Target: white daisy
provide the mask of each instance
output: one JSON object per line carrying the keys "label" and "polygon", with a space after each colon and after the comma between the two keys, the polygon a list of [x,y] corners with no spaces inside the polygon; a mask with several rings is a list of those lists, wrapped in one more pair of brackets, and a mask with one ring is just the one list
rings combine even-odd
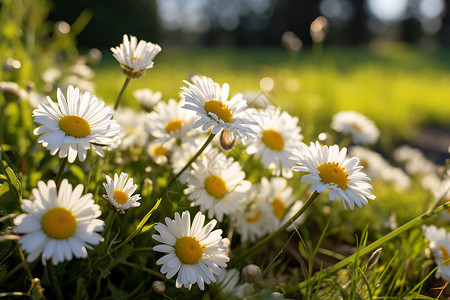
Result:
{"label": "white daisy", "polygon": [[267,200],[267,199],[259,197],[259,186],[255,184],[249,191],[246,198],[246,202],[242,203],[243,208],[237,211],[232,215],[234,228],[241,238],[241,243],[244,243],[248,241],[254,242],[261,238],[272,230],[272,223],[270,217],[270,213],[271,207]]}
{"label": "white daisy", "polygon": [[187,198],[192,201],[191,206],[200,205],[201,211],[208,211],[208,218],[216,217],[221,222],[224,214],[232,214],[242,209],[241,203],[245,201],[245,196],[251,185],[250,181],[244,180],[245,174],[242,170],[240,164],[232,158],[227,158],[223,153],[219,153],[215,158],[209,157],[207,159],[197,160],[193,165],[193,169],[187,182],[188,188],[183,191],[188,196]]}
{"label": "white daisy", "polygon": [[140,105],[145,111],[150,112],[151,112],[156,104],[160,101],[161,101],[162,95],[161,91],[154,92],[150,89],[146,88],[144,89],[136,90],[133,92],[133,96],[137,99]]}
{"label": "white daisy", "polygon": [[148,131],[157,141],[164,142],[173,139],[183,140],[183,139],[193,135],[195,131],[191,131],[195,116],[192,112],[181,109],[184,103],[183,101],[178,102],[172,99],[167,102],[169,103],[162,102],[158,103],[152,112],[148,116],[145,125]]}
{"label": "white daisy", "polygon": [[367,199],[376,199],[371,191],[373,188],[367,181],[371,181],[364,173],[360,171],[363,167],[358,165],[359,159],[355,157],[346,159],[347,148],[340,149],[337,145],[329,146],[322,146],[317,142],[311,143],[310,147],[302,143],[300,148],[296,150],[291,160],[298,165],[293,167],[294,171],[308,172],[309,174],[303,176],[300,182],[309,182],[313,183],[311,190],[321,193],[327,188],[329,188],[329,199],[332,201],[342,198],[345,209],[348,205],[352,210],[355,204],[359,207],[368,203]]}
{"label": "white daisy", "polygon": [[246,102],[243,98],[242,94],[237,94],[228,100],[229,90],[229,85],[224,83],[222,87],[210,78],[196,76],[192,77],[192,82],[183,81],[190,86],[183,87],[186,104],[182,108],[194,111],[200,118],[194,124],[194,128],[201,127],[204,132],[213,126],[212,133],[217,134],[224,128],[241,139],[244,143],[246,138],[255,137],[256,133],[252,127],[258,124],[250,116]]}
{"label": "white daisy", "polygon": [[73,162],[76,158],[78,154],[79,161],[85,161],[87,154],[87,150],[92,147],[98,155],[103,157],[104,153],[101,146],[106,146],[113,143],[113,138],[119,134],[120,126],[116,121],[112,119],[113,111],[106,107],[104,102],[98,100],[95,96],[91,96],[89,92],[80,95],[79,89],[69,85],[67,92],[67,101],[60,89],[57,90],[58,106],[48,96],[47,98],[49,105],[42,103],[33,112],[34,122],[44,125],[34,130],[34,134],[38,135],[43,134],[37,141],[50,150],[50,154],[55,155],[59,150],[59,158],[68,157],[68,161]]}
{"label": "white daisy", "polygon": [[131,35],[129,37],[125,34],[123,37],[123,44],[122,42],[119,47],[111,48],[110,49],[113,53],[113,55],[119,63],[120,63],[124,73],[130,78],[137,78],[144,74],[147,70],[153,67],[153,60],[156,55],[161,51],[161,47],[156,44],[142,40],[138,41],[136,37]]}
{"label": "white daisy", "polygon": [[132,148],[143,148],[148,140],[148,133],[146,132],[144,124],[147,117],[147,113],[143,112],[138,112],[133,109],[125,107],[119,107],[114,117],[120,126],[120,130],[119,139],[117,140],[118,144],[111,148],[113,149],[126,150]]}
{"label": "white daisy", "polygon": [[353,111],[341,111],[333,116],[333,119],[331,124],[331,128],[338,132],[345,134],[350,134],[354,143],[363,145],[376,143],[379,137],[380,132],[373,121],[369,119],[365,116],[357,112]]}
{"label": "white daisy", "polygon": [[184,286],[190,289],[193,284],[197,283],[200,289],[204,291],[204,283],[209,284],[216,281],[215,275],[219,275],[229,260],[227,256],[228,248],[228,243],[227,239],[221,239],[222,229],[212,231],[217,222],[216,220],[212,220],[204,226],[205,216],[200,212],[196,213],[191,227],[190,215],[189,211],[184,211],[181,216],[176,211],[174,220],[165,217],[165,225],[159,222],[154,228],[159,234],[152,235],[152,238],[163,244],[153,247],[153,251],[167,253],[155,263],[162,266],[160,271],[170,280],[177,272],[176,287]]}
{"label": "white daisy", "polygon": [[14,82],[10,82],[0,81],[0,93],[4,93],[3,94],[6,100],[11,101],[19,101],[25,99],[28,95],[29,94],[16,83]]}
{"label": "white daisy", "polygon": [[[445,228],[439,228],[433,225],[425,227],[424,237],[430,242],[429,246],[432,252],[435,261],[437,265],[438,265],[449,259],[450,259],[450,233],[446,232]],[[441,278],[446,281],[450,281],[450,260],[437,268],[435,275],[436,278]]]}
{"label": "white daisy", "polygon": [[111,203],[110,204],[114,209],[123,214],[126,212],[124,211],[132,207],[139,207],[140,203],[137,201],[141,198],[139,194],[131,195],[137,190],[137,185],[133,183],[133,179],[128,177],[127,173],[122,172],[119,177],[117,173],[114,174],[114,180],[107,175],[106,176],[106,183],[103,183],[107,194],[102,196]]}
{"label": "white daisy", "polygon": [[360,163],[364,168],[364,172],[372,179],[378,179],[394,185],[398,190],[404,190],[410,186],[411,180],[409,176],[400,168],[392,166],[391,164],[378,153],[367,148],[359,146],[355,146],[350,148],[350,155],[360,158]]}
{"label": "white daisy", "polygon": [[23,199],[22,209],[27,213],[17,216],[14,220],[15,225],[14,232],[23,233],[19,241],[23,250],[28,253],[27,261],[32,262],[41,255],[43,265],[49,258],[54,265],[67,260],[71,260],[74,256],[78,258],[87,258],[87,249],[92,249],[91,245],[98,245],[104,239],[97,233],[103,230],[104,222],[98,218],[101,214],[99,206],[95,204],[90,193],[82,196],[84,186],[79,184],[72,191],[72,185],[64,178],[58,191],[55,183],[52,179],[46,184],[42,181],[38,181],[38,187],[32,190],[34,201]]}
{"label": "white daisy", "polygon": [[[295,201],[292,187],[288,186],[288,183],[286,179],[281,177],[273,177],[269,179],[262,177],[260,184],[260,191],[258,197],[266,200],[270,207],[268,211],[269,219],[271,220],[271,224],[269,233],[274,231],[287,222],[300,210],[303,204],[301,201]],[[293,226],[292,224],[286,229],[290,231],[294,229],[294,225],[297,227],[304,221],[304,215],[295,220]]]}
{"label": "white daisy", "polygon": [[230,295],[242,299],[246,293],[251,291],[251,286],[247,283],[239,284],[240,278],[239,274],[240,274],[239,270],[233,269],[228,270],[224,268],[221,273],[215,276],[217,281],[213,285],[218,287],[222,293],[226,295]]}
{"label": "white daisy", "polygon": [[277,176],[281,175],[290,179],[293,175],[291,169],[293,165],[289,159],[292,154],[292,150],[299,147],[303,137],[300,133],[301,129],[298,125],[298,119],[279,109],[271,106],[266,109],[264,114],[260,114],[260,124],[258,132],[258,137],[249,144],[246,150],[248,154],[254,154],[260,158],[265,167],[272,170],[272,174]]}
{"label": "white daisy", "polygon": [[159,141],[153,141],[148,144],[147,148],[147,152],[154,162],[159,165],[163,165],[167,163],[169,158],[171,157],[171,153],[173,149],[175,143],[173,141],[169,141],[164,143]]}

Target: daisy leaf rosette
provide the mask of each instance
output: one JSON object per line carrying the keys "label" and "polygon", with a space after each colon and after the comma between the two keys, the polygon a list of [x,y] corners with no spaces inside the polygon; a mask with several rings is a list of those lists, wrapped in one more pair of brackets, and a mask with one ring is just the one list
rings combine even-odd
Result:
{"label": "daisy leaf rosette", "polygon": [[290,179],[293,175],[292,168],[293,164],[289,159],[292,155],[292,151],[299,146],[303,138],[300,133],[301,129],[298,125],[298,118],[290,115],[286,112],[272,106],[270,106],[262,113],[257,114],[259,117],[258,136],[250,142],[246,150],[248,154],[253,154],[261,160],[265,167],[272,170],[272,174],[278,176],[283,176]]}
{"label": "daisy leaf rosette", "polygon": [[133,184],[133,179],[128,177],[127,173],[122,172],[119,176],[116,172],[114,175],[114,180],[106,174],[106,183],[103,183],[107,194],[102,196],[109,201],[110,205],[114,209],[118,211],[123,214],[125,211],[131,207],[139,207],[140,203],[138,202],[141,198],[140,194],[133,195],[137,188],[137,184]]}
{"label": "daisy leaf rosette", "polygon": [[356,157],[346,158],[347,148],[340,149],[337,145],[329,146],[323,146],[317,143],[311,143],[310,147],[303,143],[300,148],[295,149],[293,158],[291,157],[292,162],[297,165],[292,168],[294,171],[307,172],[308,174],[302,176],[301,182],[308,182],[312,183],[311,191],[316,191],[321,194],[327,187],[329,191],[329,199],[332,201],[342,198],[343,202],[344,208],[350,207],[350,209],[354,209],[355,203],[359,208],[368,203],[368,199],[376,199],[372,192],[372,185],[366,181],[371,179],[360,170],[364,167],[358,165],[360,160]]}
{"label": "daisy leaf rosette", "polygon": [[239,137],[244,144],[246,139],[252,138],[256,135],[256,131],[252,127],[259,124],[253,118],[244,99],[242,94],[237,94],[228,100],[229,92],[229,86],[226,82],[221,86],[210,78],[202,76],[193,76],[192,83],[184,81],[188,86],[182,88],[186,103],[182,107],[186,109],[194,111],[199,118],[193,125],[194,129],[201,127],[204,132],[212,127],[212,134],[217,134],[223,129],[230,131],[233,135]]}
{"label": "daisy leaf rosette", "polygon": [[104,221],[97,219],[101,214],[100,207],[95,204],[91,193],[81,196],[84,188],[80,183],[73,190],[71,184],[64,178],[58,191],[55,182],[51,179],[47,184],[42,181],[38,181],[38,188],[31,190],[35,200],[23,199],[22,209],[26,212],[14,218],[14,232],[23,234],[19,241],[23,250],[28,253],[27,262],[32,262],[40,256],[44,265],[48,259],[55,265],[64,261],[70,261],[73,257],[80,258],[87,258],[87,249],[92,249],[92,245],[98,245],[104,238],[98,233],[104,229]]}
{"label": "daisy leaf rosette", "polygon": [[205,216],[199,211],[195,216],[191,226],[190,211],[184,211],[181,216],[177,211],[173,219],[165,217],[165,224],[159,222],[154,228],[159,234],[151,235],[154,239],[162,244],[153,247],[153,251],[167,253],[156,262],[157,265],[162,265],[160,271],[169,279],[178,273],[176,280],[176,288],[183,286],[190,289],[197,282],[199,289],[204,290],[206,284],[217,281],[215,275],[219,275],[230,258],[227,256],[229,240],[221,238],[222,230],[220,229],[213,230],[218,221],[212,220],[204,226]]}
{"label": "daisy leaf rosette", "polygon": [[114,143],[114,138],[119,135],[120,128],[119,124],[112,118],[113,112],[110,108],[106,107],[104,102],[99,100],[88,92],[86,92],[80,95],[79,89],[69,85],[67,92],[67,100],[59,87],[57,93],[58,105],[53,102],[50,97],[47,97],[48,105],[41,103],[33,112],[34,121],[42,125],[34,130],[34,135],[41,135],[37,141],[49,150],[51,155],[55,155],[59,151],[59,158],[68,157],[68,161],[71,163],[75,160],[77,156],[80,161],[85,161],[87,154],[87,150],[91,148],[99,155],[103,157],[104,153],[102,146],[107,146]]}
{"label": "daisy leaf rosette", "polygon": [[114,57],[120,64],[125,74],[130,78],[137,78],[143,75],[148,69],[152,68],[154,64],[153,60],[158,53],[162,50],[160,46],[143,40],[138,41],[136,37],[131,35],[129,37],[125,33],[123,36],[123,42],[119,46],[110,48]]}

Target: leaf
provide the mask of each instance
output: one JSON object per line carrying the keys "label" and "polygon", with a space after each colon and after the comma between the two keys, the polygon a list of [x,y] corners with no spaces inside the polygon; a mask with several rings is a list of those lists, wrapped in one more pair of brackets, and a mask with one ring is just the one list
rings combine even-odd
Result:
{"label": "leaf", "polygon": [[159,198],[153,208],[149,211],[139,223],[137,226],[135,233],[141,233],[143,229],[145,224],[149,218],[153,213],[159,206],[161,202],[162,198]]}
{"label": "leaf", "polygon": [[79,166],[72,164],[70,165],[69,166],[69,170],[71,174],[77,178],[80,182],[84,180],[85,176],[85,172]]}

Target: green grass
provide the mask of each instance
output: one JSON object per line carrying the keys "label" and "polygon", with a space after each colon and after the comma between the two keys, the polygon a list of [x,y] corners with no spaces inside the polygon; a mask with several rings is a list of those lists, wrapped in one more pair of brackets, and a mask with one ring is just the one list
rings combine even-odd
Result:
{"label": "green grass", "polygon": [[[446,55],[446,50],[432,52],[421,51],[403,44],[383,44],[365,48],[325,48],[322,56],[307,49],[295,57],[280,48],[261,48],[247,49],[221,48],[188,50],[182,49],[165,49],[155,58],[155,66],[147,75],[132,81],[124,96],[126,104],[138,108],[137,102],[132,95],[133,90],[145,87],[162,91],[165,99],[173,98],[177,99],[181,87],[190,74],[201,74],[211,77],[217,82],[230,84],[232,94],[240,92],[251,93],[250,99],[261,92],[259,82],[264,76],[274,79],[274,89],[266,94],[272,101],[291,113],[298,116],[305,135],[312,139],[321,131],[328,131],[332,116],[340,110],[354,110],[364,114],[375,121],[382,131],[380,143],[388,148],[394,141],[411,140],[422,126],[449,126],[450,104],[450,61]],[[95,82],[97,87],[97,95],[112,104],[124,80],[118,65],[106,50],[105,57],[102,63],[94,68],[96,72]]]}

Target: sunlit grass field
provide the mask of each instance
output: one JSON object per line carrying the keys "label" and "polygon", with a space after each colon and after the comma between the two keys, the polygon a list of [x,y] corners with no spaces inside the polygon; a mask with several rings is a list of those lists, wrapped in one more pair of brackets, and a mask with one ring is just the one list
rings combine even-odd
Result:
{"label": "sunlit grass field", "polygon": [[[382,130],[381,143],[387,150],[391,150],[390,144],[396,144],[405,140],[412,140],[422,126],[436,126],[448,129],[450,110],[450,60],[446,50],[426,51],[400,44],[379,43],[367,48],[354,48],[324,47],[324,49],[306,49],[296,54],[289,53],[283,48],[252,48],[248,49],[226,48],[200,49],[166,49],[156,58],[154,68],[144,77],[134,80],[125,94],[125,103],[138,109],[138,104],[132,95],[133,90],[145,87],[162,91],[165,99],[177,98],[184,81],[194,74],[200,74],[212,77],[218,82],[228,82],[232,93],[240,92],[249,94],[249,98],[266,96],[276,104],[299,117],[305,134],[312,136],[328,129],[332,115],[341,110],[355,110],[373,119]],[[123,83],[115,62],[108,51],[104,51],[104,58],[101,64],[95,67],[96,74],[95,79],[97,94],[107,102],[112,104]],[[260,82],[263,77],[271,78],[274,84],[272,90],[262,93]]]}

